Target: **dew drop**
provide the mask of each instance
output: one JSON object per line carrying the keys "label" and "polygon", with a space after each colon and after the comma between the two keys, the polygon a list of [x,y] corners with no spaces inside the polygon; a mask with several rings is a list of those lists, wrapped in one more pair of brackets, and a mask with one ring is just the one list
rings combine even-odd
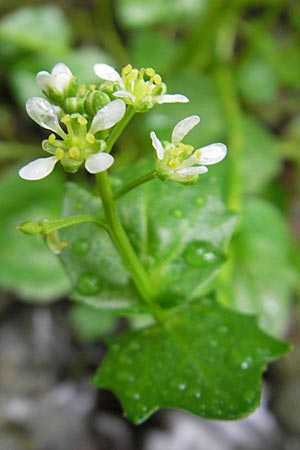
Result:
{"label": "dew drop", "polygon": [[251,368],[251,366],[253,362],[251,357],[247,357],[241,364],[241,368],[244,370],[248,369],[250,366]]}
{"label": "dew drop", "polygon": [[201,397],[201,393],[199,392],[195,392],[194,396],[195,396],[196,399],[200,399]]}
{"label": "dew drop", "polygon": [[78,281],[77,285],[77,289],[79,293],[83,295],[90,296],[97,294],[100,291],[101,287],[101,281],[97,275],[93,273],[88,273],[81,275]]}
{"label": "dew drop", "polygon": [[75,241],[72,247],[73,252],[80,256],[83,255],[85,255],[88,251],[90,246],[88,240],[84,239],[80,239],[76,241]]}
{"label": "dew drop", "polygon": [[186,384],[182,383],[181,382],[178,386],[178,388],[181,392],[182,391],[186,390],[186,386],[187,388]]}
{"label": "dew drop", "polygon": [[183,256],[188,265],[199,268],[215,265],[222,261],[223,257],[214,247],[213,245],[207,242],[203,241],[194,241],[188,244],[183,254]]}

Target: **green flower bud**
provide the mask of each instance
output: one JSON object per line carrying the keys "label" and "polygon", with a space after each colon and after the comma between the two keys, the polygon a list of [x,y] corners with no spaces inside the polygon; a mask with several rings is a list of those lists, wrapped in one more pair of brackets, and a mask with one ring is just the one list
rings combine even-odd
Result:
{"label": "green flower bud", "polygon": [[31,235],[37,235],[41,233],[42,229],[41,225],[32,221],[25,221],[20,225],[15,227],[15,229],[24,233],[24,234]]}
{"label": "green flower bud", "polygon": [[110,98],[106,93],[96,90],[94,90],[89,93],[85,101],[84,102],[84,107],[85,111],[89,116],[93,117],[97,112],[100,109],[110,102]]}
{"label": "green flower bud", "polygon": [[64,105],[64,109],[68,114],[77,113],[83,113],[84,111],[84,99],[75,97],[69,97],[65,99]]}

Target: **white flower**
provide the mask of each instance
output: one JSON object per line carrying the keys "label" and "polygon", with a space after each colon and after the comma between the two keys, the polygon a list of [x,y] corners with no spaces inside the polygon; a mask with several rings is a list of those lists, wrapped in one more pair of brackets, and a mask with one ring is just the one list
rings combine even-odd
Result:
{"label": "white flower", "polygon": [[199,116],[194,115],[186,118],[179,122],[174,128],[172,133],[171,142],[161,142],[156,135],[154,131],[150,133],[152,144],[157,154],[157,173],[160,178],[165,179],[167,178],[184,183],[194,182],[200,174],[206,173],[208,170],[206,166],[220,162],[225,158],[227,151],[226,145],[219,143],[212,144],[195,150],[193,146],[184,144],[180,141],[201,121]]}
{"label": "white flower", "polygon": [[[58,141],[54,135],[50,136],[43,146],[45,150],[52,154],[52,156],[35,160],[20,169],[19,174],[21,178],[28,180],[39,180],[49,175],[53,170],[57,162],[61,161],[65,169],[71,172],[77,171],[79,166],[85,161],[85,167],[88,172],[94,174],[108,169],[114,162],[113,156],[101,150],[105,149],[105,142],[97,139],[93,136],[99,131],[108,130],[121,120],[125,113],[126,107],[124,102],[120,99],[115,100],[109,103],[99,110],[94,117],[88,130],[87,129],[87,122],[85,118],[78,114],[64,116],[61,121],[66,124],[67,133],[60,127],[58,116],[59,109],[51,104],[47,100],[36,97],[28,100],[26,105],[27,111],[30,117],[41,126],[57,133],[63,139]],[[78,142],[79,135],[83,141]]]}
{"label": "white flower", "polygon": [[94,70],[97,76],[106,81],[112,82],[118,88],[113,90],[113,95],[122,99],[128,104],[134,106],[137,111],[145,111],[151,108],[157,103],[161,104],[166,103],[185,103],[190,100],[185,96],[180,94],[166,94],[166,86],[162,81],[161,77],[151,68],[136,70],[130,65],[125,66],[122,70],[122,76],[112,67],[103,63],[99,63],[94,66]]}
{"label": "white flower", "polygon": [[45,94],[51,98],[53,97],[63,98],[67,94],[70,87],[75,78],[69,68],[63,63],[57,63],[53,68],[51,72],[43,71],[38,72],[36,79],[39,85]]}

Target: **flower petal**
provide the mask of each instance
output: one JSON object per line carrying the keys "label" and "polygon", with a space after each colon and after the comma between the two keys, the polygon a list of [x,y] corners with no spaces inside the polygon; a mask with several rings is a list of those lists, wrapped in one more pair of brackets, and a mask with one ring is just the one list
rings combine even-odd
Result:
{"label": "flower petal", "polygon": [[106,130],[112,127],[121,120],[124,115],[126,110],[126,106],[123,100],[118,99],[112,101],[99,110],[94,117],[92,121],[89,133],[95,134],[97,132],[102,130]]}
{"label": "flower petal", "polygon": [[134,101],[136,98],[133,94],[125,90],[120,90],[116,91],[112,94],[116,97],[125,98],[129,98]]}
{"label": "flower petal", "polygon": [[26,109],[29,116],[37,123],[44,128],[48,129],[55,132],[63,138],[64,138],[65,134],[59,124],[57,112],[57,107],[56,107],[50,103],[45,99],[38,97],[33,97],[28,100],[26,104]]}
{"label": "flower petal", "polygon": [[71,70],[63,63],[57,63],[53,68],[51,72],[52,75],[55,76],[62,74],[65,74],[71,77],[73,76]]}
{"label": "flower petal", "polygon": [[53,77],[46,71],[39,71],[36,76],[36,80],[40,87],[42,91],[46,91],[49,86],[53,85]]}
{"label": "flower petal", "polygon": [[93,154],[86,159],[85,163],[85,167],[88,172],[92,174],[93,174],[104,171],[111,167],[114,162],[114,159],[112,155],[108,153],[103,152],[99,152],[95,154]]}
{"label": "flower petal", "polygon": [[118,72],[112,67],[106,64],[102,63],[97,63],[99,64],[94,65],[94,71],[98,77],[99,77],[104,80],[111,81],[117,81],[121,79],[121,78]]}
{"label": "flower petal", "polygon": [[201,154],[200,157],[197,162],[200,164],[203,164],[208,165],[217,163],[221,161],[225,158],[227,151],[227,146],[222,143],[216,143],[204,147],[200,149]]}
{"label": "flower petal", "polygon": [[185,176],[202,174],[206,173],[208,171],[207,167],[203,166],[195,166],[193,167],[189,167],[180,169],[176,171],[176,173],[182,176]]}
{"label": "flower petal", "polygon": [[179,143],[185,136],[187,134],[200,122],[200,117],[196,115],[192,115],[182,120],[174,127],[172,135],[172,143],[175,144]]}
{"label": "flower petal", "polygon": [[58,160],[55,155],[54,157],[40,158],[31,162],[19,170],[19,176],[26,180],[38,180],[44,178],[50,174],[53,170]]}
{"label": "flower petal", "polygon": [[179,94],[163,94],[165,95],[157,96],[156,99],[157,103],[161,104],[168,103],[185,103],[189,102],[189,100],[186,96]]}
{"label": "flower petal", "polygon": [[151,139],[152,141],[152,145],[156,151],[158,159],[161,160],[163,160],[165,151],[161,142],[156,135],[154,131],[153,130],[150,134]]}

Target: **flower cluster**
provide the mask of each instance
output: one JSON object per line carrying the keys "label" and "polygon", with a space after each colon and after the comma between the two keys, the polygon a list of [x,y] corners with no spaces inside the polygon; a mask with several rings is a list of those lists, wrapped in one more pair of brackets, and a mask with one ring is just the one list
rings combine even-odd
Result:
{"label": "flower cluster", "polygon": [[52,156],[35,160],[20,169],[19,174],[22,178],[29,180],[39,180],[50,174],[59,160],[66,172],[75,173],[84,162],[87,172],[94,174],[106,170],[113,164],[114,158],[107,150],[106,141],[112,129],[124,117],[128,104],[137,112],[149,110],[157,103],[180,102],[189,101],[184,95],[166,95],[166,86],[162,81],[160,76],[152,69],[134,69],[129,65],[122,69],[122,77],[111,67],[105,64],[96,64],[94,68],[95,72],[102,80],[98,87],[94,85],[87,87],[79,84],[68,67],[62,63],[57,63],[50,73],[42,71],[37,74],[37,81],[43,92],[48,99],[37,97],[29,99],[26,105],[26,109],[29,116],[42,127],[54,132],[42,143],[42,148]]}
{"label": "flower cluster", "polygon": [[157,161],[156,168],[157,176],[162,179],[171,179],[185,184],[193,182],[197,180],[199,175],[208,172],[206,165],[214,164],[220,162],[225,158],[227,151],[226,146],[221,143],[217,143],[195,150],[193,146],[182,143],[183,138],[200,122],[200,116],[194,115],[186,118],[179,122],[174,128],[172,133],[171,142],[161,142],[153,130],[151,133],[152,144],[157,154]]}
{"label": "flower cluster", "polygon": [[[47,98],[35,97],[28,100],[26,106],[28,115],[40,126],[53,132],[42,143],[42,148],[52,156],[35,160],[20,169],[19,174],[22,178],[29,180],[39,180],[50,174],[59,161],[67,172],[74,173],[84,164],[86,170],[92,174],[107,170],[114,162],[114,157],[109,153],[111,146],[107,147],[107,141],[113,128],[124,118],[123,123],[127,121],[124,117],[130,107],[130,113],[147,111],[157,104],[170,103],[184,103],[190,100],[182,94],[167,94],[167,89],[160,76],[151,68],[134,69],[130,64],[123,68],[120,75],[113,67],[103,63],[95,64],[94,69],[95,73],[101,80],[98,85],[79,85],[76,78],[65,64],[57,63],[50,73],[42,71],[37,74],[37,82]],[[219,143],[195,150],[191,145],[182,144],[182,139],[201,119],[197,116],[190,116],[179,122],[173,130],[171,142],[161,142],[153,131],[151,135],[152,143],[157,153],[156,172],[160,179],[170,179],[183,183],[195,182],[199,175],[207,171],[207,165],[221,161],[226,156],[226,146]]]}
{"label": "flower cluster", "polygon": [[96,75],[110,83],[111,84],[107,84],[107,89],[111,89],[111,91],[115,97],[122,98],[128,105],[132,105],[137,112],[143,112],[152,108],[156,103],[160,104],[167,103],[185,103],[190,100],[182,94],[166,94],[167,88],[160,75],[156,73],[152,68],[141,69],[139,70],[134,68],[129,64],[122,69],[121,76],[116,70],[110,66],[102,63],[103,64],[96,64],[94,68]]}

